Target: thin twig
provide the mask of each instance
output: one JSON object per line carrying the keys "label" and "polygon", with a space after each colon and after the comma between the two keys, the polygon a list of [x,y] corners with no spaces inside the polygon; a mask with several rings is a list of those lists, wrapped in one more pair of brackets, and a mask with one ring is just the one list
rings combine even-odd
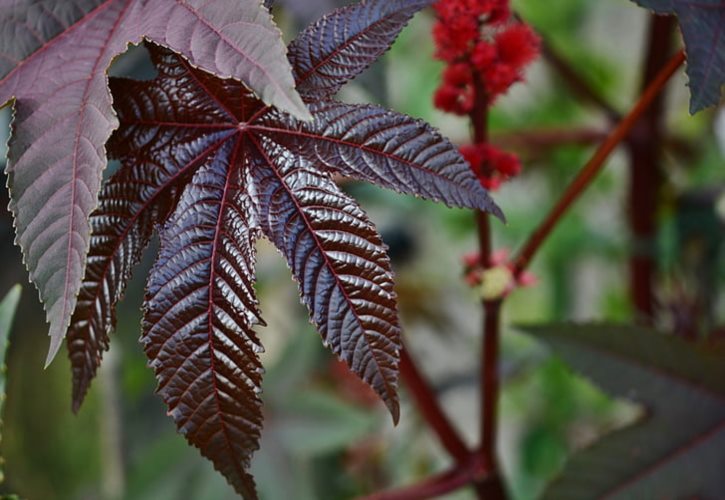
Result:
{"label": "thin twig", "polygon": [[[547,40],[542,37],[541,46],[541,51],[542,55],[565,83],[578,97],[596,106],[606,113],[612,122],[620,121],[621,117],[620,113],[612,106],[608,103],[604,97],[589,84],[553,47]],[[521,16],[516,15],[519,20]]]}
{"label": "thin twig", "polygon": [[361,500],[410,500],[414,499],[418,500],[435,498],[460,488],[471,482],[471,471],[466,467],[457,466],[446,472],[428,477],[419,483],[405,487],[376,493],[362,498]]}
{"label": "thin twig", "polygon": [[529,152],[536,153],[570,145],[579,145],[586,146],[594,144],[598,144],[606,138],[609,132],[609,128],[599,127],[547,127],[495,133],[491,133],[491,142],[504,149],[514,149]]}
{"label": "thin twig", "polygon": [[607,139],[598,149],[594,155],[568,187],[555,206],[525,244],[514,260],[514,273],[517,277],[526,269],[533,257],[569,208],[585,190],[596,176],[602,169],[609,155],[628,135],[639,119],[675,72],[684,62],[685,56],[683,51],[679,51],[658,74],[647,88],[628,115],[620,122]]}
{"label": "thin twig", "polygon": [[570,89],[582,99],[591,103],[598,107],[607,114],[612,121],[620,121],[620,113],[615,109],[583,78],[577,72],[563,57],[558,54],[548,42],[542,40],[542,54],[549,64],[569,87]]}
{"label": "thin twig", "polygon": [[[588,146],[601,144],[608,136],[613,128],[591,127],[581,126],[583,127],[549,127],[526,129],[511,131],[491,132],[490,141],[505,150],[514,150],[531,160],[563,146]],[[695,154],[693,147],[687,140],[680,136],[671,135],[661,137],[661,147],[675,155],[684,159],[691,159]],[[535,163],[527,166],[527,168],[541,166]]]}

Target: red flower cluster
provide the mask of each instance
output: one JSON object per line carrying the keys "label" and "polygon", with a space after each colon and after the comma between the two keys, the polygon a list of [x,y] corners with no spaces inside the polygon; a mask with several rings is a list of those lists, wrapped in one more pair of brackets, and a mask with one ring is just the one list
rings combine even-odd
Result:
{"label": "red flower cluster", "polygon": [[464,158],[471,166],[471,168],[483,186],[488,190],[495,190],[499,188],[502,182],[519,174],[521,170],[521,163],[516,155],[499,150],[489,144],[474,144],[460,147],[460,151]]}
{"label": "red flower cluster", "polygon": [[462,115],[469,113],[473,108],[473,86],[474,74],[479,75],[489,104],[502,94],[514,83],[521,80],[523,68],[537,56],[539,48],[539,39],[528,26],[520,23],[512,23],[508,0],[440,0],[434,5],[438,19],[432,31],[436,46],[436,57],[450,64],[443,75],[443,83],[436,93],[435,105],[442,110]]}
{"label": "red flower cluster", "polygon": [[[476,99],[476,92],[484,92],[485,101],[490,105],[514,83],[521,80],[524,67],[539,55],[539,39],[527,25],[512,21],[509,0],[439,0],[434,6],[438,18],[433,29],[433,35],[436,45],[436,57],[448,63],[443,75],[442,82],[434,97],[435,106],[444,111],[465,116],[473,110]],[[522,168],[516,156],[498,150],[487,143],[461,147],[461,152],[484,187],[490,190],[496,190],[503,181],[517,175]]]}

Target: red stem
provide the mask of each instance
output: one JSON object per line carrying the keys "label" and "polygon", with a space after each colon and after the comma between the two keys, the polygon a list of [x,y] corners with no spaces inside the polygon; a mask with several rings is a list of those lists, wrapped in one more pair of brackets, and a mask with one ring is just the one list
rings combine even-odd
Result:
{"label": "red stem", "polygon": [[480,424],[481,442],[480,450],[483,467],[487,470],[492,472],[496,471],[497,412],[499,393],[498,361],[500,337],[500,312],[502,303],[500,300],[483,302],[484,315],[482,347],[482,362],[480,374],[481,400],[481,420]]}
{"label": "red stem", "polygon": [[[647,324],[653,321],[655,310],[655,297],[653,287],[656,276],[656,262],[654,252],[654,241],[657,228],[657,209],[662,177],[660,161],[663,130],[664,95],[660,93],[653,101],[650,107],[638,122],[628,141],[628,149],[630,168],[629,208],[628,218],[633,241],[630,262],[630,297],[640,322]],[[652,15],[650,19],[649,38],[647,53],[642,82],[643,89],[657,76],[657,72],[665,65],[671,52],[675,22],[673,17]]]}
{"label": "red stem", "polygon": [[403,380],[414,399],[419,410],[427,422],[437,435],[442,445],[447,451],[460,465],[469,462],[471,454],[467,447],[441,408],[432,389],[425,379],[404,347],[401,351],[400,373]]}
{"label": "red stem", "polygon": [[361,498],[358,500],[420,500],[432,498],[438,498],[443,495],[468,485],[472,486],[481,499],[492,499],[505,498],[503,488],[499,478],[486,473],[480,463],[475,460],[471,460],[464,464],[459,464],[446,472],[430,476],[415,484],[404,487],[376,493]]}
{"label": "red stem", "polygon": [[[551,150],[567,145],[579,145],[583,146],[598,145],[607,138],[612,128],[592,127],[583,127],[569,128],[549,127],[492,133],[491,142],[496,144],[503,149],[513,149],[530,159],[546,154]],[[661,146],[669,150],[674,154],[688,158],[694,155],[691,145],[679,136],[667,136],[663,134],[661,138]]]}
{"label": "red stem", "polygon": [[[481,443],[479,451],[481,474],[485,475],[486,481],[477,483],[476,490],[479,497],[491,500],[505,499],[506,495],[498,471],[496,455],[497,415],[499,392],[498,365],[500,329],[500,314],[501,301],[481,301],[484,317],[481,342],[480,387],[480,427]],[[473,140],[475,144],[485,144],[488,140],[488,105],[486,91],[480,76],[476,74],[474,78],[474,108],[469,116],[471,121]],[[484,269],[491,267],[492,237],[489,215],[477,210],[476,215],[479,243],[480,263]]]}
{"label": "red stem", "polygon": [[675,55],[650,83],[633,108],[611,133],[607,139],[598,149],[594,155],[568,187],[557,203],[541,224],[534,232],[514,260],[514,272],[517,277],[526,269],[533,257],[558,223],[566,211],[578,198],[602,169],[610,153],[626,138],[639,119],[661,91],[670,78],[685,60],[685,53],[681,50]]}
{"label": "red stem", "polygon": [[458,466],[444,473],[431,476],[416,484],[401,488],[372,494],[360,500],[419,500],[437,497],[460,488],[467,484],[471,481],[471,471],[466,467]]}
{"label": "red stem", "polygon": [[566,145],[586,145],[597,144],[606,139],[609,130],[603,127],[585,127],[573,128],[549,127],[519,130],[508,132],[493,133],[490,141],[505,149],[513,148],[534,153],[543,152]]}
{"label": "red stem", "polygon": [[488,214],[480,211],[475,211],[475,217],[477,226],[479,247],[479,260],[480,264],[484,269],[490,267],[492,251],[492,247],[490,221]]}

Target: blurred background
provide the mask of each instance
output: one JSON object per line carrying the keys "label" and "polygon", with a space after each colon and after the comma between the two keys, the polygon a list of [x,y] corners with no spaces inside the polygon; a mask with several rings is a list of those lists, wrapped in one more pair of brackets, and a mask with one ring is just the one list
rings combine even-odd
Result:
{"label": "blurred background", "polygon": [[[221,476],[177,432],[155,392],[156,381],[138,342],[144,279],[155,255],[152,247],[137,270],[120,309],[118,327],[100,374],[78,416],[71,412],[69,363],[62,356],[42,370],[49,339],[35,288],[26,284],[11,338],[2,446],[6,479],[0,490],[32,500],[155,500],[236,498]],[[613,155],[606,169],[560,225],[535,262],[536,285],[516,291],[505,308],[499,450],[511,495],[517,500],[534,499],[571,453],[635,419],[640,410],[633,404],[612,400],[584,379],[577,377],[535,340],[515,331],[515,324],[559,320],[629,320],[632,316],[627,295],[627,260],[630,243],[626,222],[628,158],[621,150]],[[302,307],[285,263],[268,243],[259,246],[258,291],[268,327],[260,330],[267,372],[264,384],[265,430],[252,467],[262,499],[344,499],[412,483],[451,464],[404,391],[400,425],[394,428],[382,405],[323,348]],[[434,385],[444,407],[470,444],[476,442],[479,416],[477,384],[481,313],[477,297],[462,280],[461,256],[477,249],[473,214],[349,182],[344,188],[357,198],[379,227],[394,262],[405,341]],[[658,300],[663,307],[662,328],[692,328],[722,334],[725,321],[725,108],[710,109],[690,118],[685,75],[681,71],[667,88],[667,142],[664,146],[665,200],[658,216]],[[611,126],[604,114],[578,100],[543,60],[531,66],[524,82],[515,86],[491,112],[492,141],[522,157],[525,172],[494,195],[508,217],[508,226],[495,222],[495,248],[516,250]],[[648,14],[628,0],[519,0],[513,5],[544,39],[620,112],[626,112],[638,95]],[[467,142],[468,121],[435,111],[431,99],[443,66],[432,58],[431,11],[417,16],[387,55],[339,96],[348,102],[375,102],[429,121],[458,144]],[[27,283],[3,189],[0,199],[1,296],[15,283]],[[344,1],[278,0],[274,13],[288,40],[310,21]],[[153,74],[140,48],[118,59],[111,73],[147,77]],[[555,148],[535,138],[570,130],[579,140]],[[0,111],[0,135],[8,135],[10,112]],[[474,498],[464,490],[445,498]]]}

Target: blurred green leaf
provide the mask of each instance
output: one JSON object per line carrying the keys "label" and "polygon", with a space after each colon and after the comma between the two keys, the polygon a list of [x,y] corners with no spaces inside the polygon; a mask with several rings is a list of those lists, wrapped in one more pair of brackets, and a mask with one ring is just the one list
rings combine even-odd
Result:
{"label": "blurred green leaf", "polygon": [[641,403],[646,409],[646,417],[634,425],[610,435],[573,457],[560,477],[551,484],[544,497],[559,500],[587,498],[677,498],[694,494],[704,498],[718,498],[725,489],[725,454],[721,453],[725,446],[725,348],[691,344],[679,338],[636,327],[613,325],[588,325],[554,324],[542,326],[529,326],[521,328],[542,340],[575,369],[591,379],[609,393]]}
{"label": "blurred green leaf", "polygon": [[275,419],[273,430],[286,445],[291,453],[308,457],[342,450],[365,436],[374,429],[378,420],[375,414],[355,407],[338,398],[318,390],[311,389],[291,397],[276,411],[281,412]]}
{"label": "blurred green leaf", "polygon": [[321,348],[317,337],[308,332],[297,332],[300,334],[291,336],[280,358],[272,367],[268,369],[263,380],[264,400],[265,406],[281,404],[288,397],[289,393],[299,390],[300,381],[306,379],[319,363],[321,357],[324,353]]}
{"label": "blurred green leaf", "polygon": [[[7,349],[10,330],[20,297],[22,289],[20,285],[15,285],[7,294],[0,304],[0,414],[2,411],[2,407],[5,399],[6,385],[6,375],[7,369],[5,365],[5,360]],[[0,468],[0,482],[4,481],[4,473]],[[0,426],[2,421],[0,416]],[[11,496],[6,498],[13,498]]]}
{"label": "blurred green leaf", "polygon": [[165,432],[146,447],[141,448],[131,460],[133,464],[128,475],[127,492],[130,498],[141,500],[149,499],[160,500],[170,500],[180,497],[188,487],[191,470],[187,444],[173,432]]}

